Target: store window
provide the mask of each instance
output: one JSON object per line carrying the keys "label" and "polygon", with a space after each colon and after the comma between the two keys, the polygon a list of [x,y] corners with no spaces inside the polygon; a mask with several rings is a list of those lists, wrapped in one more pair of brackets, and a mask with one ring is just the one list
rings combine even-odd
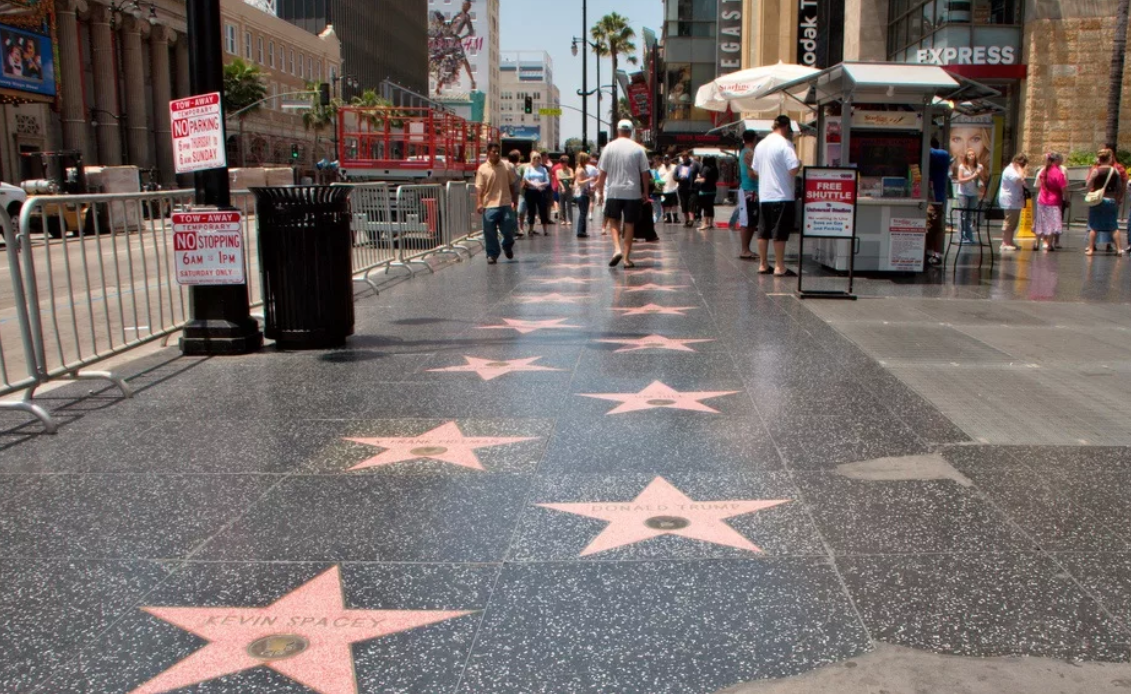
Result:
{"label": "store window", "polygon": [[225,26],[226,51],[230,54],[234,55],[238,55],[237,35],[235,26],[230,24]]}
{"label": "store window", "polygon": [[272,40],[268,45],[268,64],[270,68],[275,68],[275,45]]}
{"label": "store window", "polygon": [[245,30],[244,37],[244,47],[245,57],[247,60],[251,60],[253,56],[253,44],[251,32]]}
{"label": "store window", "polygon": [[264,64],[264,42],[263,37],[257,37],[257,64]]}

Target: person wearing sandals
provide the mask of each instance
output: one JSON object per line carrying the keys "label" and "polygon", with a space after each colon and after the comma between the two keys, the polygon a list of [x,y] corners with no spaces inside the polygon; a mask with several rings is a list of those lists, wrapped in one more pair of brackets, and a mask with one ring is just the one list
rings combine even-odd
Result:
{"label": "person wearing sandals", "polygon": [[697,230],[704,231],[714,228],[715,207],[715,200],[717,193],[717,185],[719,174],[717,157],[709,156],[704,159],[700,174],[696,181],[698,185],[698,197],[701,223]]}
{"label": "person wearing sandals", "polygon": [[559,223],[566,227],[572,227],[575,195],[573,190],[574,180],[574,169],[570,166],[568,155],[561,155],[556,177],[558,183],[559,203]]}
{"label": "person wearing sandals", "polygon": [[1102,201],[1089,207],[1088,223],[1089,235],[1088,246],[1085,252],[1089,256],[1095,254],[1095,246],[1098,233],[1104,232],[1112,234],[1117,255],[1122,255],[1123,251],[1120,241],[1120,232],[1118,224],[1118,211],[1124,195],[1124,185],[1114,164],[1115,160],[1113,150],[1105,148],[1098,152],[1098,166],[1093,169],[1089,176],[1086,186],[1089,193],[1102,191]]}
{"label": "person wearing sandals", "polygon": [[1018,153],[1013,158],[1010,165],[1006,166],[1002,174],[998,197],[998,205],[1004,212],[1001,251],[1015,251],[1019,248],[1014,244],[1014,236],[1018,228],[1022,211],[1025,207],[1027,186],[1025,181],[1028,162],[1028,156],[1022,153]]}
{"label": "person wearing sandals", "polygon": [[607,185],[605,197],[605,216],[609,223],[614,242],[615,252],[609,263],[609,267],[616,267],[623,258],[625,268],[635,267],[630,258],[636,221],[649,204],[653,181],[646,150],[632,139],[634,127],[630,120],[623,119],[617,125],[618,137],[603,150],[598,167],[600,172],[597,184],[599,190]]}
{"label": "person wearing sandals", "polygon": [[1059,236],[1062,232],[1064,193],[1067,187],[1067,177],[1062,165],[1063,158],[1058,152],[1050,152],[1045,155],[1045,164],[1038,172],[1036,178],[1039,191],[1034,219],[1034,232],[1037,238],[1033,245],[1035,251],[1040,243],[1046,252],[1055,250]]}
{"label": "person wearing sandals", "polygon": [[740,189],[738,199],[738,224],[741,229],[741,250],[738,258],[745,260],[755,260],[759,257],[750,248],[758,226],[758,181],[753,168],[754,153],[758,138],[756,131],[747,129],[742,136],[744,147],[739,157]]}
{"label": "person wearing sandals", "polygon": [[577,237],[583,238],[588,236],[589,213],[594,186],[599,175],[598,169],[590,164],[590,157],[588,153],[582,152],[578,154],[578,164],[574,177],[575,184],[574,189],[575,200],[577,204],[578,212]]}
{"label": "person wearing sandals", "polygon": [[[792,142],[792,122],[788,116],[780,115],[773,122],[773,132],[758,143],[754,150],[753,167],[759,186],[759,225],[758,242],[760,262],[759,274],[773,274],[779,277],[787,275],[784,263],[786,244],[793,229],[796,215],[795,208],[795,178],[801,167]],[[771,271],[768,264],[769,243],[772,239],[775,256],[775,268]]]}

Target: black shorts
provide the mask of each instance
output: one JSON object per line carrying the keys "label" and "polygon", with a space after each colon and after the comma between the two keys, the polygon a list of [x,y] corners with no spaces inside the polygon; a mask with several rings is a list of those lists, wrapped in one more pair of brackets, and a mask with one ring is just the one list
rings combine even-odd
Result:
{"label": "black shorts", "polygon": [[785,202],[762,202],[759,206],[759,228],[758,235],[759,239],[783,242],[787,241],[795,225],[795,211],[796,203],[792,201]]}
{"label": "black shorts", "polygon": [[679,204],[677,192],[673,192],[669,193],[664,193],[662,197],[662,207],[675,207]]}
{"label": "black shorts", "polygon": [[642,200],[638,198],[636,199],[627,199],[611,198],[606,200],[605,206],[604,217],[619,221],[622,220],[626,224],[635,224],[640,217],[642,206]]}

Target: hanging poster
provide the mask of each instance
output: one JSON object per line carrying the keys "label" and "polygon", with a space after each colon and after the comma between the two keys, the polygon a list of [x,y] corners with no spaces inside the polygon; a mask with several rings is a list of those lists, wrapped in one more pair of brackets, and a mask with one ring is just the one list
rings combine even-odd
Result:
{"label": "hanging poster", "polygon": [[[430,96],[443,99],[467,100],[473,92],[489,92],[486,82],[490,73],[488,66],[488,48],[489,26],[487,20],[488,11],[483,0],[476,2],[466,0],[458,4],[458,11],[451,12],[457,5],[449,0],[441,5],[437,0],[430,0],[428,34]],[[448,8],[447,12],[436,9],[441,7]]]}
{"label": "hanging poster", "polygon": [[47,0],[0,0],[0,88],[0,92],[5,92],[20,100],[31,101],[51,101],[57,95],[57,80],[55,60],[54,29],[54,17],[51,11],[52,3]]}

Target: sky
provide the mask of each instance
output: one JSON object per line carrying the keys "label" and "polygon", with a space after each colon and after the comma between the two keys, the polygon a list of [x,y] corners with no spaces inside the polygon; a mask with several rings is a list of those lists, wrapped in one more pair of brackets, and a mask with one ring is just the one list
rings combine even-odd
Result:
{"label": "sky", "polygon": [[[552,58],[556,85],[560,89],[562,105],[580,109],[583,101],[576,93],[582,86],[582,56],[573,57],[571,53],[572,38],[582,36],[582,0],[500,0],[500,51],[546,50]],[[615,11],[628,19],[637,35],[636,44],[639,50],[643,47],[642,28],[647,27],[661,35],[664,0],[588,0],[588,23],[590,27],[606,14]],[[581,136],[582,115],[564,107],[561,122],[561,139],[563,146],[567,138]],[[597,140],[596,95],[590,98],[590,115],[589,136],[591,140]],[[596,56],[589,55],[589,89],[596,87]],[[606,57],[601,68],[602,83],[611,83],[611,64]],[[607,93],[602,103],[605,120],[610,106]]]}

